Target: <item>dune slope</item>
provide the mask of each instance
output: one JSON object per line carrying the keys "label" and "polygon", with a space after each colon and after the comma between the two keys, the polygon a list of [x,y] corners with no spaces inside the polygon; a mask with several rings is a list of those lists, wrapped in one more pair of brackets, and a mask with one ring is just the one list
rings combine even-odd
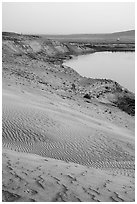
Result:
{"label": "dune slope", "polygon": [[16,154],[16,152],[8,150],[3,150],[3,191],[3,201],[12,202],[20,202],[24,201],[31,202],[73,202],[124,202],[122,201],[129,202],[134,201],[134,180],[129,177],[116,174],[101,170],[97,170],[93,168],[87,168],[87,167],[72,163],[68,163],[61,161],[42,157],[30,154],[20,153]]}
{"label": "dune slope", "polygon": [[56,108],[53,104],[52,106],[45,99],[42,104],[42,99],[38,101],[36,97],[25,93],[21,94],[10,93],[5,91],[6,94],[3,93],[3,144],[15,150],[33,153],[41,155],[78,163],[91,166],[103,168],[112,168],[114,167],[120,169],[126,168],[127,171],[132,171],[134,168],[134,137],[132,132],[123,128],[118,128],[110,123],[88,117],[73,110],[69,107],[60,107]]}
{"label": "dune slope", "polygon": [[[93,202],[100,201],[134,201],[135,197],[134,192],[135,149],[134,144],[134,94],[130,92],[111,80],[98,80],[83,78],[76,72],[70,68],[63,66],[57,56],[58,52],[64,52],[62,44],[52,41],[47,41],[41,42],[39,37],[27,37],[19,36],[20,40],[15,40],[16,36],[13,34],[12,39],[7,38],[3,40],[3,66],[2,117],[2,133],[3,155],[3,201],[89,201]],[[114,103],[119,101],[119,105],[124,104],[124,111]],[[44,55],[40,51],[40,44],[46,51]],[[132,99],[132,104],[125,99],[126,97]],[[105,89],[106,83],[109,88]]]}

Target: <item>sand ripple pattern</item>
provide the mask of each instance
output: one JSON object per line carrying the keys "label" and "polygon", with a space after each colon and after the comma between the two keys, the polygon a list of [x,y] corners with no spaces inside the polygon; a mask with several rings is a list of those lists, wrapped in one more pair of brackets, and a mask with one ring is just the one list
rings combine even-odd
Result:
{"label": "sand ripple pattern", "polygon": [[49,111],[45,109],[40,109],[30,106],[27,104],[17,103],[5,101],[3,105],[3,147],[19,151],[37,154],[39,155],[57,159],[66,161],[67,162],[72,162],[97,168],[106,169],[112,169],[121,173],[128,175],[133,174],[134,168],[134,146],[122,143],[118,143],[117,137],[115,135],[111,135],[107,132],[103,131],[100,131],[95,128],[91,128],[80,122],[76,119],[55,113]]}

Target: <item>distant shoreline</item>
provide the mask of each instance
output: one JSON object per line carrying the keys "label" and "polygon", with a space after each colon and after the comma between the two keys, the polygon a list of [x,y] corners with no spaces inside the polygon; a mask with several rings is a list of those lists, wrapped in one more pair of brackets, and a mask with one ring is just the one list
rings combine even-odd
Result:
{"label": "distant shoreline", "polygon": [[72,54],[74,55],[71,55],[62,61],[61,65],[62,63],[62,65],[69,60],[71,60],[77,58],[77,57],[87,55],[85,56],[99,52],[113,52],[111,53],[116,52],[127,52],[125,53],[130,52],[135,52],[135,50],[114,50],[116,51],[112,50],[114,51],[110,50],[104,50],[102,51],[96,51],[92,52],[82,53],[78,55]]}
{"label": "distant shoreline", "polygon": [[[124,87],[125,87],[131,91],[131,92],[135,93],[135,89],[134,91],[135,86],[133,83],[134,79],[134,75],[133,73],[135,69],[133,63],[130,63],[130,62],[131,58],[134,62],[134,58],[135,54],[132,52],[111,52],[105,51],[107,52],[97,52],[87,55],[80,56],[76,57],[75,56],[71,59],[64,62],[63,65],[71,68],[78,72],[81,76],[89,78],[98,78],[111,79],[118,82],[119,83]],[[118,68],[118,66],[121,70],[125,69],[125,76],[123,74],[123,77],[118,77],[120,76],[116,74],[120,71]],[[110,66],[113,71],[111,72],[109,69]],[[126,60],[128,57],[130,60]],[[100,72],[99,70],[100,67]],[[132,74],[132,79],[131,77]],[[126,80],[125,79],[127,76]]]}

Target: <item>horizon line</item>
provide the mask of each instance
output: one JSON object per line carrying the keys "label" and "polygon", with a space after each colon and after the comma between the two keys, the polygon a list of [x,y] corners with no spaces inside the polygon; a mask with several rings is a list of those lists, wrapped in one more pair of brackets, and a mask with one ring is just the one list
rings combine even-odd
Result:
{"label": "horizon line", "polygon": [[98,34],[96,35],[101,34],[112,34],[122,32],[135,31],[135,27],[134,29],[124,30],[116,31],[112,32],[100,33],[70,33],[66,34],[58,33],[54,34],[56,33],[52,34],[54,33],[50,34],[52,33],[26,33],[22,32],[10,31],[2,31],[2,33],[12,33],[26,35],[54,35],[52,36],[59,35],[64,35],[62,36],[66,35],[64,36],[71,35],[93,35],[91,34],[95,35]]}

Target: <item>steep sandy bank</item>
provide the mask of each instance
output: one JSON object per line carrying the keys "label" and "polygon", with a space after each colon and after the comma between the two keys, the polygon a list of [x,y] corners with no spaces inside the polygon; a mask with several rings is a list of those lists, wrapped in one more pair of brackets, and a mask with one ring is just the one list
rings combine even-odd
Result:
{"label": "steep sandy bank", "polygon": [[130,92],[119,84],[111,80],[101,79],[84,78],[72,69],[66,66],[62,66],[63,60],[68,59],[73,55],[78,55],[90,53],[94,52],[95,50],[87,44],[80,42],[83,44],[69,42],[63,43],[38,36],[16,35],[8,33],[4,33],[3,36],[2,46],[3,52],[3,58],[2,56],[3,64],[3,73],[4,77],[7,77],[7,74],[16,77],[16,85],[18,80],[22,80],[42,86],[43,90],[49,87],[57,91],[66,91],[69,95],[71,91],[71,93],[84,98],[87,94],[89,95],[88,99],[92,99],[94,98],[101,102],[108,104],[108,103],[118,107],[122,110],[133,116],[135,115],[135,98],[134,94]]}
{"label": "steep sandy bank", "polygon": [[31,94],[29,92],[23,93],[4,90],[3,93],[3,144],[4,146],[14,150],[28,152],[63,160],[65,161],[69,161],[99,168],[118,168],[123,170],[123,168],[131,173],[134,169],[134,131],[114,125],[109,122],[100,120],[96,118],[90,117],[83,113],[80,113],[68,106],[61,104],[60,105],[52,104],[50,100],[54,103],[55,98],[52,95],[49,99],[39,96],[37,100],[37,95]]}

